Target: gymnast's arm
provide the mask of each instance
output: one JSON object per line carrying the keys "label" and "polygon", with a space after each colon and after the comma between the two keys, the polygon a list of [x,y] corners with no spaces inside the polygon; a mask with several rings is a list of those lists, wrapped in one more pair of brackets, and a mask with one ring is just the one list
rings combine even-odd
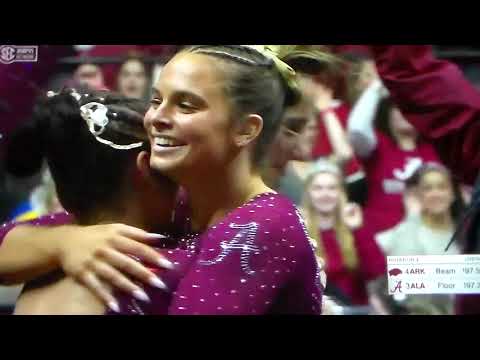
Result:
{"label": "gymnast's arm", "polygon": [[67,274],[89,288],[107,304],[116,302],[108,285],[112,285],[117,289],[131,293],[139,289],[130,277],[163,289],[165,285],[145,266],[134,258],[166,268],[172,268],[170,262],[148,245],[154,238],[158,240],[159,234],[151,234],[136,228],[120,224],[88,226],[67,225],[73,220],[65,214],[54,217],[45,217],[28,224],[9,223],[0,228],[0,278],[4,284],[14,284],[29,281],[57,269],[61,269]]}
{"label": "gymnast's arm", "polygon": [[51,236],[52,233],[48,226],[61,225],[69,224],[72,220],[70,216],[65,213],[46,217],[23,223],[11,222],[0,227],[0,283],[8,285],[19,284],[28,281],[45,274],[60,267],[57,254],[59,247],[58,240],[63,238],[60,233],[62,231],[61,227],[54,230],[53,234],[57,234],[60,236]]}

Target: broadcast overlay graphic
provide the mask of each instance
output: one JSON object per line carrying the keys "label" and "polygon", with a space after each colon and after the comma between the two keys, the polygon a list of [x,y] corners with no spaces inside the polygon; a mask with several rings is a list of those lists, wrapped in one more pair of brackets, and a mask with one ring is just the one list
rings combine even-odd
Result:
{"label": "broadcast overlay graphic", "polygon": [[480,255],[443,255],[441,256],[395,256],[387,258],[389,295],[412,294],[480,294]]}
{"label": "broadcast overlay graphic", "polygon": [[38,46],[34,46],[24,45],[20,46],[10,45],[0,45],[0,63],[5,64],[10,64],[16,62],[37,62],[38,58]]}

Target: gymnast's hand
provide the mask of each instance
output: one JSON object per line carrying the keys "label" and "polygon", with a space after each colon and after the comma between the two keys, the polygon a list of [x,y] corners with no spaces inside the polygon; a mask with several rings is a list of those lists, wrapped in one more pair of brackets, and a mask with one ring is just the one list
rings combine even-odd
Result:
{"label": "gymnast's hand", "polygon": [[61,242],[59,250],[59,259],[64,272],[90,289],[112,310],[118,312],[120,307],[112,294],[112,287],[130,293],[136,298],[143,301],[149,301],[148,297],[142,288],[134,283],[129,277],[162,289],[167,290],[166,285],[140,262],[150,263],[165,268],[170,269],[174,266],[165,258],[147,244],[164,236],[162,235],[149,233],[137,228],[121,224],[112,224],[81,227],[77,226],[70,226],[66,228],[65,241]]}

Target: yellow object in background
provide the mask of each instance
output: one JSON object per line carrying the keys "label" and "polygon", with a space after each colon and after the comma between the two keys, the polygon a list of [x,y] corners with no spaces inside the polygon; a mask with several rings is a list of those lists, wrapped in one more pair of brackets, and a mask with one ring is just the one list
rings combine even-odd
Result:
{"label": "yellow object in background", "polygon": [[39,217],[41,215],[35,211],[31,210],[16,217],[14,220],[18,222],[28,221],[33,220]]}

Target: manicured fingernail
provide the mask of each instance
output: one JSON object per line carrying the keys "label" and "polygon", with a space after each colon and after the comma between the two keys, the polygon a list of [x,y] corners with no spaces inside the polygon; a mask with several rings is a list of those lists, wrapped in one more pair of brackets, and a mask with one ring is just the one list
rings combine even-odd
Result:
{"label": "manicured fingernail", "polygon": [[150,298],[148,296],[143,290],[137,289],[132,292],[132,295],[137,299],[141,301],[148,302],[150,302]]}
{"label": "manicured fingernail", "polygon": [[130,255],[128,256],[137,262],[141,262],[141,259],[140,258],[133,255]]}
{"label": "manicured fingernail", "polygon": [[149,279],[152,286],[165,290],[168,290],[168,288],[164,282],[158,278],[157,277],[153,277]]}
{"label": "manicured fingernail", "polygon": [[167,238],[167,236],[160,234],[153,233],[149,233],[148,232],[147,237],[155,239],[163,239]]}
{"label": "manicured fingernail", "polygon": [[174,264],[172,263],[168,260],[164,258],[160,258],[157,262],[159,266],[167,269],[172,270],[174,269]]}
{"label": "manicured fingernail", "polygon": [[113,311],[117,313],[120,313],[120,308],[118,303],[114,301],[112,301],[107,304],[109,308]]}

